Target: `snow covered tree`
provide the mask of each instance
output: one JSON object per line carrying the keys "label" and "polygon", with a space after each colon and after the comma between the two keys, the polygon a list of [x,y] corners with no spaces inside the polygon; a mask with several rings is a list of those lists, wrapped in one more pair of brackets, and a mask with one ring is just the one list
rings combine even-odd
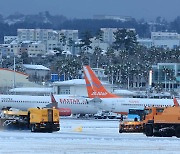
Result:
{"label": "snow covered tree", "polygon": [[117,50],[117,51],[120,50],[125,50],[129,52],[132,52],[136,46],[137,44],[137,40],[135,32],[133,30],[123,29],[119,29],[115,32],[114,33],[115,42],[114,40],[113,44],[113,48]]}
{"label": "snow covered tree", "polygon": [[66,36],[62,33],[61,32],[60,37],[61,47],[62,45],[63,49],[66,44]]}
{"label": "snow covered tree", "polygon": [[82,50],[82,51],[87,52],[88,52],[89,49],[92,49],[91,45],[92,41],[90,40],[92,37],[91,33],[89,31],[85,31],[87,32],[84,32],[82,38],[80,46]]}

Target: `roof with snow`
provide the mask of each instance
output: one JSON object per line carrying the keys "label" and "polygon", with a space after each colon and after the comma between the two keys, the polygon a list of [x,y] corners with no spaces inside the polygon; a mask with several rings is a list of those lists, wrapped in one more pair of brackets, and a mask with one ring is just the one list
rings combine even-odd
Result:
{"label": "roof with snow", "polygon": [[22,41],[22,43],[27,43],[28,44],[32,42],[33,41],[27,40],[26,41]]}
{"label": "roof with snow", "polygon": [[[85,79],[74,79],[72,80],[63,81],[59,81],[52,83],[55,85],[85,85],[86,83],[85,84]],[[108,85],[108,83],[102,82],[103,85]]]}
{"label": "roof with snow", "polygon": [[63,54],[71,55],[72,53],[71,52],[67,50],[68,51],[62,51],[62,55]]}
{"label": "roof with snow", "polygon": [[128,90],[122,90],[124,89],[120,90],[114,90],[115,95],[116,94],[127,95],[132,95],[136,93]]}
{"label": "roof with snow", "polygon": [[27,64],[23,64],[24,67],[28,69],[41,70],[48,70],[49,72],[50,69],[42,65],[35,65]]}
{"label": "roof with snow", "polygon": [[52,88],[46,88],[32,87],[27,87],[23,88],[17,88],[11,89],[8,91],[13,92],[22,92],[26,93],[27,92],[32,93],[36,92],[37,93],[51,93],[52,92]]}

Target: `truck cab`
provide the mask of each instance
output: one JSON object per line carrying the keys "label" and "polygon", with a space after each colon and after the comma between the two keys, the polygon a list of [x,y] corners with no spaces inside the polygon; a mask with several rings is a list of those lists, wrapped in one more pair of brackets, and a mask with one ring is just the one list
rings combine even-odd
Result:
{"label": "truck cab", "polygon": [[153,120],[155,115],[161,115],[164,110],[164,107],[147,107],[144,109],[144,113],[143,122],[144,124],[148,122],[149,120]]}

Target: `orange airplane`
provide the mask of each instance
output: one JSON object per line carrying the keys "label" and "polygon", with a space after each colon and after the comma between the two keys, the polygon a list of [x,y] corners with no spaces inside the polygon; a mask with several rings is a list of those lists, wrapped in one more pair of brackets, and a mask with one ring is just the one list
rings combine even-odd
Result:
{"label": "orange airplane", "polygon": [[97,77],[93,71],[90,67],[91,66],[85,66],[83,67],[85,78],[87,91],[88,93],[88,97],[92,99],[88,102],[94,102],[94,106],[95,105],[101,109],[104,110],[119,113],[123,114],[127,114],[129,109],[132,108],[143,108],[146,106],[173,106],[174,104],[174,103],[173,99],[163,99],[143,98],[124,98],[111,93],[107,91],[103,85],[102,85],[100,80]]}

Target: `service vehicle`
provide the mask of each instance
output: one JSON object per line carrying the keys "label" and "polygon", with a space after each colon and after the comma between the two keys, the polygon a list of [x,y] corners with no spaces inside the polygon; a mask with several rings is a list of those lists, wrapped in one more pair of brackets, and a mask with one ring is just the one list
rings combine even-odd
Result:
{"label": "service vehicle", "polygon": [[119,125],[119,133],[128,132],[143,132],[143,127],[142,120],[144,113],[144,109],[132,108],[131,109],[130,108],[126,119],[123,118],[123,116],[122,116],[123,120],[122,118],[120,122]]}
{"label": "service vehicle", "polygon": [[[128,120],[121,121],[119,125],[119,133],[126,132],[143,132],[148,136],[169,136],[176,135],[178,138],[178,132],[180,128],[176,127],[179,126],[179,121],[177,121],[178,117],[180,119],[180,109],[179,104],[176,98],[174,96],[173,100],[174,102],[174,106],[159,106],[145,107],[145,109],[129,109]],[[175,111],[173,114],[173,110]],[[178,111],[179,109],[179,113]]]}
{"label": "service vehicle", "polygon": [[180,108],[179,106],[175,106],[173,107],[166,107],[162,110],[161,114],[155,114],[152,119],[148,119],[146,123],[145,124],[145,128],[144,126],[146,136],[161,136],[170,137],[175,136],[179,138],[180,136]]}
{"label": "service vehicle", "polygon": [[160,107],[147,107],[144,109],[129,109],[129,111],[128,118],[122,121],[120,121],[119,128],[119,133],[128,132],[144,132],[144,127],[146,123],[150,120],[153,120],[155,115],[159,115],[163,112],[164,108],[165,107],[158,106]]}
{"label": "service vehicle", "polygon": [[0,115],[0,128],[3,129],[20,129],[18,130],[25,129],[30,129],[32,133],[33,132],[49,132],[58,131],[60,130],[59,117],[59,113],[58,109],[52,108],[30,108],[26,111],[16,110],[2,110],[1,114]]}

